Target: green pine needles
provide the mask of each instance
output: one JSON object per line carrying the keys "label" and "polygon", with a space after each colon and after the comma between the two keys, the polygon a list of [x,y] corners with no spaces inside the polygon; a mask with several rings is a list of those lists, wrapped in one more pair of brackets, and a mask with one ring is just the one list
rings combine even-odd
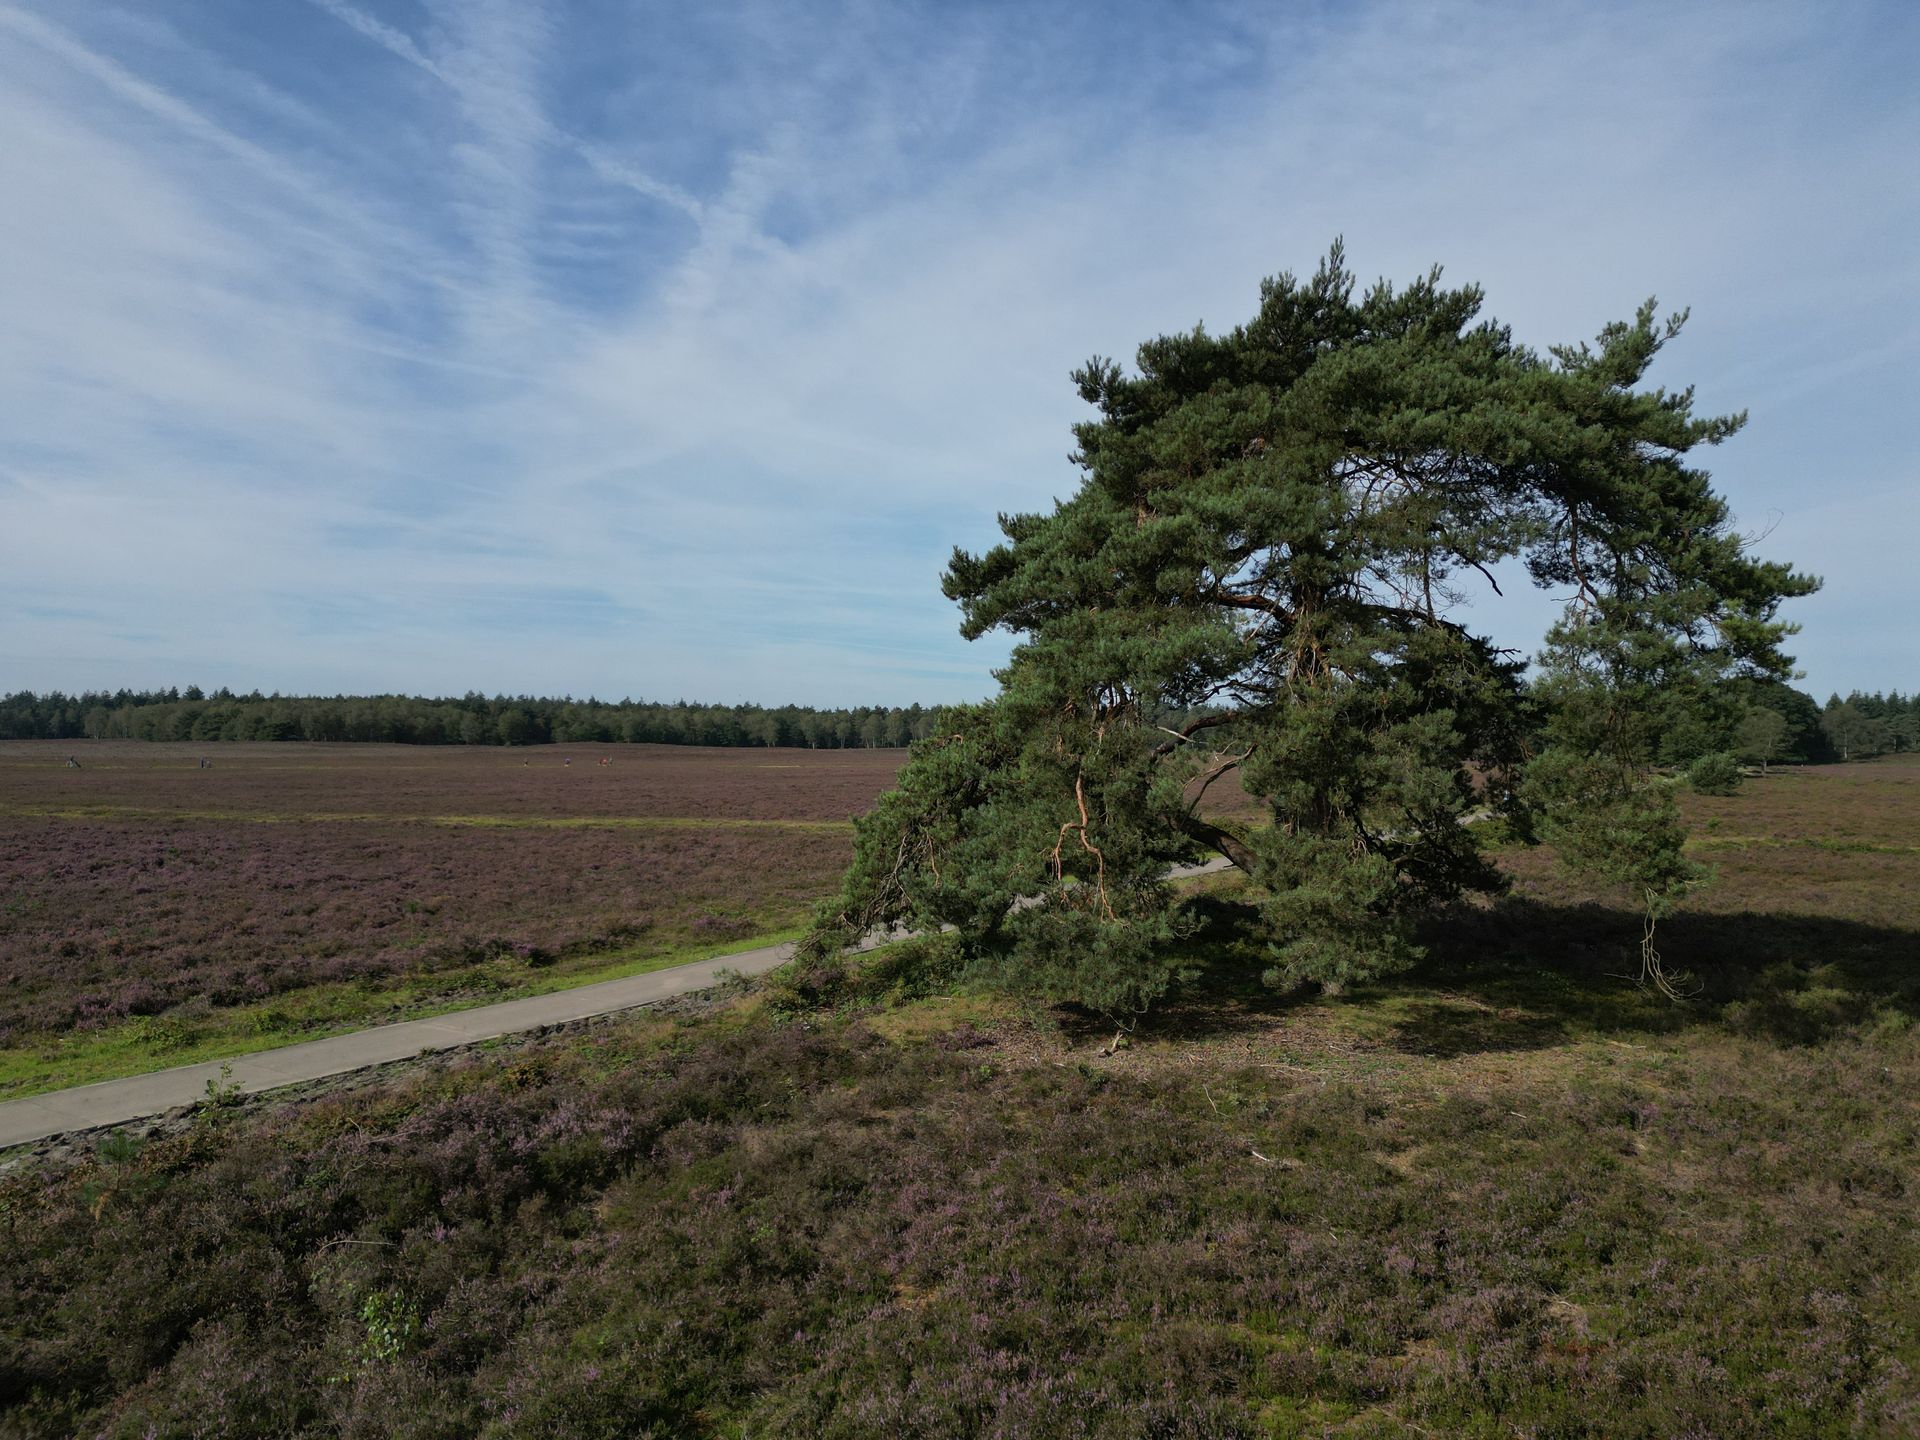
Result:
{"label": "green pine needles", "polygon": [[[1253,320],[1219,337],[1198,329],[1141,345],[1134,374],[1097,357],[1073,377],[1098,416],[1076,427],[1081,488],[1050,513],[1001,516],[1006,541],[980,556],[956,550],[942,583],[971,639],[999,627],[1019,638],[993,701],[948,711],[859,832],[855,862],[807,946],[821,960],[873,926],[951,927],[974,975],[1127,1020],[1181,979],[1189,918],[1167,889],[1167,866],[1217,849],[1256,882],[1273,983],[1344,983],[1409,964],[1423,917],[1503,884],[1469,825],[1489,811],[1556,845],[1568,863],[1631,888],[1648,910],[1647,978],[1669,988],[1652,945],[1652,922],[1701,876],[1685,858],[1669,782],[1656,771],[1660,723],[1718,702],[1733,678],[1787,675],[1778,606],[1818,581],[1753,557],[1690,451],[1733,435],[1745,416],[1695,418],[1691,393],[1637,387],[1684,317],[1655,322],[1653,302],[1587,344],[1534,354],[1481,312],[1480,288],[1443,289],[1437,269],[1401,290],[1382,281],[1358,296],[1338,243],[1310,280],[1269,280]],[[1460,578],[1514,559],[1567,605],[1530,684],[1521,661],[1465,627]],[[1263,804],[1271,823],[1227,824],[1204,812],[1207,787],[1235,779]]]}

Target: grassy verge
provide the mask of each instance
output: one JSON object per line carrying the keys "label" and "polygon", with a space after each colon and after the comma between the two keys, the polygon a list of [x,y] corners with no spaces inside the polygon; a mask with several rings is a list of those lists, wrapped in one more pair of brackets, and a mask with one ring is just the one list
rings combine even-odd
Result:
{"label": "grassy verge", "polygon": [[1756,848],[1805,848],[1844,854],[1920,855],[1920,844],[1894,843],[1866,840],[1807,836],[1790,837],[1726,834],[1716,832],[1690,836],[1686,843],[1688,850],[1710,851],[1720,849],[1740,850]]}
{"label": "grassy verge", "polygon": [[258,1004],[180,1011],[0,1048],[0,1101],[210,1060],[223,1059],[405,1020],[418,1019],[635,975],[797,939],[804,931],[796,916],[757,916],[746,935],[720,941],[662,940],[651,936],[645,944],[575,955],[534,970],[521,960],[502,958],[459,969],[373,981],[353,981],[310,986]]}

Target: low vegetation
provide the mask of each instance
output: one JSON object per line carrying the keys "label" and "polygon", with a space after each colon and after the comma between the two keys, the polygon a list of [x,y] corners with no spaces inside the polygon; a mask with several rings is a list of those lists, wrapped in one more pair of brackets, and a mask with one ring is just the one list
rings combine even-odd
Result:
{"label": "low vegetation", "polygon": [[1537,851],[1497,850],[1516,892],[1432,928],[1414,972],[1331,995],[1263,988],[1228,885],[1198,901],[1193,982],[1115,1054],[1093,1015],[947,991],[948,941],[893,947],[819,994],[804,973],[680,1018],[643,1016],[428,1065],[289,1105],[214,1105],[187,1127],[107,1139],[84,1161],[19,1163],[0,1183],[0,1430],[37,1435],[1607,1436],[1888,1436],[1920,1431],[1920,1106],[1920,765],[1899,761],[1781,776],[1687,802],[1695,855],[1719,876],[1668,920],[1665,944],[1695,995],[1677,1005],[1627,981],[1641,920],[1623,897],[1579,888]]}
{"label": "low vegetation", "polygon": [[851,822],[893,775],[897,755],[792,753],[775,763],[762,754],[633,748],[605,767],[596,752],[542,752],[527,764],[500,752],[414,752],[385,747],[229,747],[208,770],[188,747],[106,746],[76,772],[47,745],[0,746],[0,1097],[222,1055],[669,964],[792,934],[851,854]]}
{"label": "low vegetation", "polygon": [[255,819],[287,823],[323,819],[498,821],[629,819],[846,821],[865,812],[898,771],[901,756],[889,752],[763,752],[659,746],[614,749],[587,744],[513,751],[341,744],[208,746],[106,742],[76,748],[48,742],[0,742],[0,812],[10,817],[182,818]]}

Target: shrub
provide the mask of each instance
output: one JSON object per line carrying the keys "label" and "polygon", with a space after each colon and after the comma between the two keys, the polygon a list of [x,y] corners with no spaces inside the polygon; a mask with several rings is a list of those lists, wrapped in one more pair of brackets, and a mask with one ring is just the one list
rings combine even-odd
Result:
{"label": "shrub", "polygon": [[1705,754],[1688,766],[1686,773],[1687,782],[1697,792],[1710,795],[1729,795],[1736,792],[1743,776],[1740,767],[1733,755],[1723,752]]}

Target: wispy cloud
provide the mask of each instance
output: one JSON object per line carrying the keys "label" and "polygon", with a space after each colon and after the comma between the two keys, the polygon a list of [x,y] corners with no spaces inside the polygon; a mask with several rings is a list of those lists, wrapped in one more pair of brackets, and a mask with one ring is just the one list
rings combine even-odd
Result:
{"label": "wispy cloud", "polygon": [[[951,544],[989,541],[995,511],[1041,505],[1070,489],[1071,365],[1171,328],[1244,319],[1262,274],[1307,266],[1339,231],[1364,270],[1405,277],[1436,261],[1489,285],[1491,308],[1539,344],[1588,334],[1653,291],[1696,314],[1665,378],[1755,417],[1715,467],[1744,515],[1781,515],[1766,547],[1832,576],[1800,647],[1817,688],[1914,683],[1920,657],[1899,613],[1902,559],[1919,544],[1902,416],[1915,380],[1920,278],[1909,244],[1920,196],[1906,150],[1920,111],[1905,74],[1920,28],[1906,7],[1727,5],[1121,8],[1098,16],[961,7],[679,7],[320,0],[173,30],[163,12],[0,2],[0,444],[0,687],[195,681],[290,688],[506,689],[827,701],[941,699],[984,692],[1001,649],[962,645],[933,582]],[[1501,638],[1523,644],[1545,604],[1482,607]]]}
{"label": "wispy cloud", "polygon": [[[679,187],[660,181],[596,143],[573,134],[549,122],[535,98],[497,68],[516,59],[514,50],[494,47],[482,66],[449,69],[426,54],[409,35],[342,0],[309,0],[313,4],[395,56],[441,81],[479,114],[496,116],[517,133],[523,143],[544,142],[572,150],[588,163],[598,175],[698,219],[704,210],[699,201]],[[538,41],[540,11],[536,6],[491,6],[478,13],[455,8],[449,13],[456,24],[484,16],[497,38],[514,47]]]}
{"label": "wispy cloud", "polygon": [[397,57],[451,86],[455,81],[403,31],[374,17],[357,7],[340,0],[311,0],[316,6]]}

